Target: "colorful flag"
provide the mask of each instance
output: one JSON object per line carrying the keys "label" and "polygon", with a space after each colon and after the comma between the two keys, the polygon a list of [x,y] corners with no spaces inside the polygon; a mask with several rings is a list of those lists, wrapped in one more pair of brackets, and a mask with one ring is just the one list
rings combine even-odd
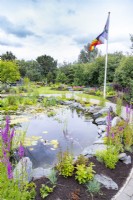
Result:
{"label": "colorful flag", "polygon": [[109,23],[109,17],[108,15],[107,21],[104,28],[103,32],[95,39],[93,40],[89,47],[89,50],[92,51],[93,51],[96,46],[101,44],[105,44],[104,43],[105,38],[107,41],[108,37]]}

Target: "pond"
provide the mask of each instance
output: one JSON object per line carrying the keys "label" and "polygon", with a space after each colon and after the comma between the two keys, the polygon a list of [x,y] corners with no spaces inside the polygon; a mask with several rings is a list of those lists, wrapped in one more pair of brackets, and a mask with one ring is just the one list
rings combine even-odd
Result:
{"label": "pond", "polygon": [[62,107],[56,110],[56,114],[53,116],[49,116],[46,114],[39,114],[34,116],[28,116],[29,121],[25,122],[21,122],[21,129],[26,130],[26,137],[25,141],[26,151],[26,156],[30,157],[30,158],[33,163],[33,168],[41,167],[46,168],[50,166],[55,164],[57,160],[57,155],[60,150],[64,151],[68,149],[75,156],[79,155],[83,150],[86,147],[92,144],[96,140],[97,134],[97,125],[93,124],[90,116],[85,116],[83,112],[75,109],[71,109],[68,107]]}

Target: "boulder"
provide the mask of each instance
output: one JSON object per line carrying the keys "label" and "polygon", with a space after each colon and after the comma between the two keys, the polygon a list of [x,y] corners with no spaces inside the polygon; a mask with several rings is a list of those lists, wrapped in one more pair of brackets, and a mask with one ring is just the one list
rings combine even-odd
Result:
{"label": "boulder", "polygon": [[121,159],[122,161],[126,159],[127,156],[126,153],[120,153],[118,157],[120,161]]}
{"label": "boulder", "polygon": [[106,125],[106,117],[100,117],[102,118],[97,118],[95,121],[96,124],[101,125]]}
{"label": "boulder", "polygon": [[34,180],[38,179],[45,176],[46,177],[47,177],[51,174],[52,168],[49,168],[45,169],[41,167],[40,167],[33,169],[33,171],[32,176]]}
{"label": "boulder", "polygon": [[30,182],[32,179],[32,163],[28,157],[23,157],[18,163],[15,168],[13,172],[13,175],[14,179],[21,180],[23,179],[23,181]]}
{"label": "boulder", "polygon": [[111,123],[112,128],[113,127],[117,125],[121,120],[121,118],[117,116],[115,117],[114,117]]}
{"label": "boulder", "polygon": [[84,149],[81,154],[82,154],[86,156],[91,156],[96,154],[96,151],[106,150],[107,149],[107,145],[103,144],[94,144]]}
{"label": "boulder", "polygon": [[98,112],[101,108],[100,106],[91,106],[90,105],[89,112],[93,114]]}
{"label": "boulder", "polygon": [[96,174],[94,178],[96,180],[100,183],[105,186],[105,188],[109,189],[118,190],[118,186],[111,178],[106,176],[102,174],[98,175],[100,174]]}
{"label": "boulder", "polygon": [[101,138],[97,140],[92,144],[104,144],[104,142],[103,138]]}
{"label": "boulder", "polygon": [[123,161],[123,163],[127,164],[131,164],[131,156],[129,155],[128,157],[127,155]]}
{"label": "boulder", "polygon": [[106,125],[98,125],[98,127],[102,132],[106,131]]}

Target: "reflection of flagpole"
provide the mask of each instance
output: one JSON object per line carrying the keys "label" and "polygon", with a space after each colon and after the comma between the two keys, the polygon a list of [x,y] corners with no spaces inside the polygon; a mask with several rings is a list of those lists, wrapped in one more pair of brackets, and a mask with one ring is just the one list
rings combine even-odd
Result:
{"label": "reflection of flagpole", "polygon": [[106,85],[107,73],[107,69],[108,55],[108,37],[109,29],[109,25],[110,11],[108,14],[108,20],[107,18],[108,22],[108,28],[107,26],[108,30],[107,35],[106,48],[106,52],[105,63],[105,67],[104,80],[104,92],[103,90],[104,100],[106,97]]}

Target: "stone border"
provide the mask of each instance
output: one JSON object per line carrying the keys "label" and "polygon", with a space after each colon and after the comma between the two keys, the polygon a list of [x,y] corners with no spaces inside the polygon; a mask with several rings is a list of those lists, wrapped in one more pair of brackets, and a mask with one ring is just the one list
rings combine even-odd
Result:
{"label": "stone border", "polygon": [[122,187],[121,188],[111,200],[116,200],[118,198],[116,197],[120,197],[119,196],[123,191],[128,184],[133,174],[133,168],[132,168],[129,175],[126,180],[126,181]]}

